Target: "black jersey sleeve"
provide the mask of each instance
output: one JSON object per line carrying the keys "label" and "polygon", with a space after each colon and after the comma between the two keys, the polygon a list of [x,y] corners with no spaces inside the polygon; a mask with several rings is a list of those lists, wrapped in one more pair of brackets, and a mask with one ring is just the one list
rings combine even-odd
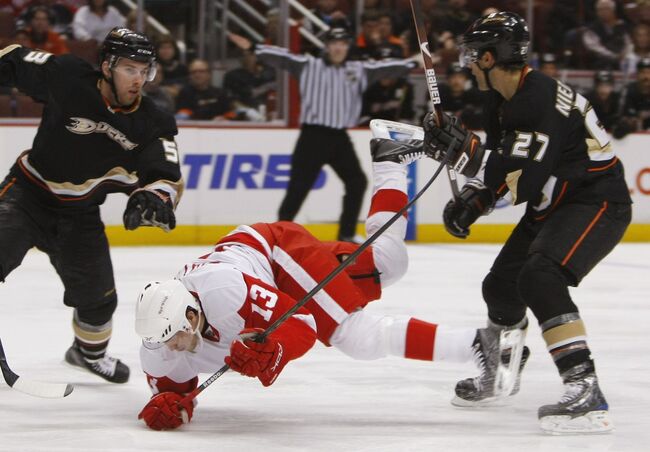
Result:
{"label": "black jersey sleeve", "polygon": [[[0,85],[14,87],[38,101],[46,102],[52,91],[65,91],[67,85],[64,81],[64,73],[67,67],[66,62],[77,58],[71,55],[55,56],[47,52],[23,47],[16,45],[12,45],[0,50]],[[61,92],[61,97],[65,97],[67,93]]]}
{"label": "black jersey sleeve", "polygon": [[552,172],[557,158],[561,151],[563,143],[561,122],[563,117],[555,109],[553,103],[554,99],[540,100],[537,95],[518,99],[517,105],[507,114],[510,120],[508,125],[502,128],[502,133],[499,142],[491,136],[488,143],[494,146],[486,164],[484,182],[500,197],[510,190],[514,205],[526,202],[539,194]]}
{"label": "black jersey sleeve", "polygon": [[184,186],[180,168],[180,157],[174,137],[177,133],[175,119],[170,115],[159,113],[156,119],[156,124],[151,141],[141,146],[141,150],[137,154],[137,170],[140,187],[152,190],[162,190],[169,194],[174,206],[178,205]]}

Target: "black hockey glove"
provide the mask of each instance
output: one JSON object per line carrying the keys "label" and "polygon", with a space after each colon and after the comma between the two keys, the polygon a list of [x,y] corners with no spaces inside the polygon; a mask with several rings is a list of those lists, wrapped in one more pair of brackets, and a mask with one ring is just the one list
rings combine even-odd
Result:
{"label": "black hockey glove", "polygon": [[176,224],[175,216],[172,203],[168,194],[161,190],[153,190],[141,189],[134,191],[130,196],[123,217],[124,226],[128,230],[133,230],[141,226],[154,226],[159,227],[167,232],[175,228]]}
{"label": "black hockey glove", "polygon": [[467,237],[470,233],[469,228],[480,216],[489,214],[492,210],[496,201],[493,192],[481,182],[477,180],[470,180],[462,189],[458,197],[449,201],[443,211],[443,221],[447,232],[456,237],[463,239]]}
{"label": "black hockey glove", "polygon": [[[427,154],[438,161],[442,161],[449,150],[449,159],[450,165],[455,171],[468,177],[472,177],[476,175],[481,166],[485,150],[478,136],[464,128],[456,117],[443,113],[440,128],[436,124],[436,120],[432,112],[428,112],[423,121],[424,137],[424,149]],[[454,148],[448,149],[454,137],[456,140]]]}

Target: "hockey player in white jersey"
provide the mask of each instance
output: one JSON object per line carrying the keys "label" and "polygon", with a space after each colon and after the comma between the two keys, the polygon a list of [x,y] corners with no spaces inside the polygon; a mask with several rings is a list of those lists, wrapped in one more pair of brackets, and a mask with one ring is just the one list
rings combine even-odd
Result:
{"label": "hockey player in white jersey", "polygon": [[[259,379],[264,386],[272,386],[289,361],[302,357],[319,340],[356,359],[371,360],[393,355],[411,359],[462,362],[474,358],[482,374],[491,375],[493,382],[500,367],[499,351],[504,339],[489,329],[452,328],[405,316],[384,316],[362,310],[366,304],[380,298],[382,289],[398,281],[407,271],[408,257],[404,242],[407,220],[403,215],[349,266],[260,343],[245,338],[265,329],[290,308],[360,246],[349,242],[320,242],[301,226],[291,222],[261,223],[240,226],[219,241],[211,251],[184,266],[174,280],[148,283],[138,298],[136,310],[136,330],[142,339],[141,364],[154,395],[138,415],[151,428],[157,430],[173,429],[192,420],[194,405],[182,399],[197,386],[199,373],[213,373],[226,363],[236,372]],[[367,234],[372,234],[407,203],[407,164],[424,156],[421,147],[384,139],[375,139],[370,143],[373,162],[373,193],[366,225]],[[505,385],[508,394],[512,391],[514,381]]]}

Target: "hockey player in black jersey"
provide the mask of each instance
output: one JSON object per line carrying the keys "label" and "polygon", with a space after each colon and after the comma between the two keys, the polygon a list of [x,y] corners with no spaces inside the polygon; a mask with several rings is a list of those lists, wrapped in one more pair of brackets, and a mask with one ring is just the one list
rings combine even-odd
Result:
{"label": "hockey player in black jersey", "polygon": [[[527,328],[526,309],[530,308],[540,325],[544,339],[565,386],[565,392],[558,403],[542,406],[538,412],[542,430],[553,433],[603,432],[611,430],[607,403],[599,386],[582,319],[569,294],[568,286],[576,286],[620,240],[631,219],[631,202],[621,163],[614,153],[609,138],[587,100],[569,87],[526,66],[529,37],[526,22],[515,13],[499,12],[478,19],[462,37],[461,60],[470,68],[482,91],[486,91],[486,142],[482,144],[477,136],[445,117],[439,127],[431,116],[425,118],[425,148],[441,160],[454,136],[458,139],[449,156],[456,169],[471,178],[458,197],[448,202],[443,213],[443,221],[448,232],[457,237],[468,237],[470,227],[481,215],[488,215],[499,198],[508,197],[513,204],[527,203],[526,211],[499,254],[483,283],[483,297],[488,307],[488,325],[494,329]],[[456,387],[455,406],[485,405],[491,402],[488,382],[494,378],[493,365],[477,343],[477,356],[484,368],[480,376],[460,381]],[[523,368],[529,352],[526,347],[519,370]]]}
{"label": "hockey player in black jersey", "polygon": [[111,334],[111,321],[117,300],[108,243],[99,209],[107,194],[118,192],[129,194],[123,219],[125,228],[131,230],[141,226],[156,226],[168,231],[175,227],[174,209],[182,193],[183,185],[174,136],[178,133],[173,116],[158,110],[149,99],[141,95],[142,86],[155,75],[155,55],[153,46],[144,35],[122,28],[114,28],[102,44],[100,71],[96,71],[87,63],[72,55],[55,56],[45,52],[13,45],[0,51],[0,85],[14,87],[46,105],[31,149],[21,154],[0,187],[0,280],[4,280],[20,263],[29,249],[35,247],[47,253],[65,288],[64,304],[74,308],[73,320],[74,342],[65,355],[65,360],[115,383],[125,383],[129,376],[129,367],[106,353]]}

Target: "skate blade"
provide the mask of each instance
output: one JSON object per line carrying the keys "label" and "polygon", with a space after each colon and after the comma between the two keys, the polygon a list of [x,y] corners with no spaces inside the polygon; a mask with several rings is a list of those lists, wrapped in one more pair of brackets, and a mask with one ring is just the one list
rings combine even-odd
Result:
{"label": "skate blade", "polygon": [[509,406],[511,400],[510,398],[496,397],[490,397],[477,401],[471,401],[455,396],[451,401],[452,405],[459,408],[479,408],[502,407]]}
{"label": "skate blade", "polygon": [[516,384],[519,373],[519,369],[525,342],[525,331],[520,329],[514,329],[512,330],[505,330],[501,331],[499,340],[500,356],[503,356],[506,351],[510,350],[510,358],[508,363],[504,363],[500,358],[495,377],[494,392],[496,398],[504,398],[511,395]]}
{"label": "skate blade", "polygon": [[588,434],[602,434],[611,432],[614,428],[607,411],[593,411],[581,416],[572,417],[568,415],[546,416],[540,419],[540,427],[545,433],[553,435]]}

